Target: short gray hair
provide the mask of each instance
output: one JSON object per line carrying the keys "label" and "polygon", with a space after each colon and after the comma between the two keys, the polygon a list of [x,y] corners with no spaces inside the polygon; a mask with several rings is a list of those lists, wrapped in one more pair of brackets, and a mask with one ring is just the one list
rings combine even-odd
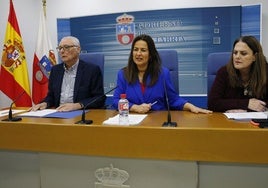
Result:
{"label": "short gray hair", "polygon": [[64,37],[60,40],[66,39],[70,39],[74,44],[75,45],[80,47],[80,43],[79,39],[73,36],[67,36],[65,37]]}

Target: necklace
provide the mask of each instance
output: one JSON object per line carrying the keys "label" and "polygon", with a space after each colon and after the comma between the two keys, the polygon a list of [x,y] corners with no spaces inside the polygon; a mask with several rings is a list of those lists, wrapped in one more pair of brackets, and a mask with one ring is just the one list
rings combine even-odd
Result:
{"label": "necklace", "polygon": [[245,96],[252,96],[252,91],[250,91],[248,86],[250,85],[248,84],[244,86],[244,93],[243,91],[244,95]]}
{"label": "necklace", "polygon": [[242,85],[244,88],[244,96],[251,95],[252,93],[249,89],[250,79],[246,79],[248,80],[246,81],[242,79],[241,78],[242,84]]}
{"label": "necklace", "polygon": [[244,87],[244,96],[248,95],[249,94],[248,87]]}
{"label": "necklace", "polygon": [[250,94],[251,92],[249,90],[249,86],[250,80],[244,81],[242,79],[242,84],[244,89],[244,93],[243,91],[244,96],[246,96]]}

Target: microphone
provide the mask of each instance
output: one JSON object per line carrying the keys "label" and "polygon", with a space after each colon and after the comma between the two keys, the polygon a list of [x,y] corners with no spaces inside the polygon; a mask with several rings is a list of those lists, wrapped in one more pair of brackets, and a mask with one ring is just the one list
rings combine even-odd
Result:
{"label": "microphone", "polygon": [[20,117],[13,117],[12,111],[12,107],[15,102],[17,102],[17,100],[21,98],[21,96],[25,93],[25,89],[19,96],[18,95],[16,99],[15,97],[15,101],[14,99],[10,106],[9,111],[8,118],[6,119],[1,120],[3,121],[20,121],[23,119]]}
{"label": "microphone", "polygon": [[113,88],[102,95],[89,102],[88,104],[84,106],[81,118],[81,120],[76,122],[75,124],[89,124],[93,123],[93,120],[86,120],[85,117],[85,112],[87,107],[95,102],[99,100],[107,94],[111,92],[117,88],[117,86]]}
{"label": "microphone", "polygon": [[164,127],[177,127],[177,122],[172,122],[171,119],[170,107],[168,98],[167,93],[166,84],[164,79],[164,86],[165,98],[166,100],[168,113],[167,118],[167,122],[165,122],[161,125]]}

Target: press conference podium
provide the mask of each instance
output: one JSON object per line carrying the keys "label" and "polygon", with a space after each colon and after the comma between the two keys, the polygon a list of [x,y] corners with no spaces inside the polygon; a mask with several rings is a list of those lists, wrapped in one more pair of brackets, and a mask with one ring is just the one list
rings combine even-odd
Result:
{"label": "press conference podium", "polygon": [[[21,122],[0,122],[0,187],[19,187],[66,188],[70,187],[89,188],[137,187],[156,188],[165,187],[172,188],[179,187],[188,188],[232,187],[240,188],[255,187],[268,187],[268,153],[267,149],[268,137],[267,129],[260,129],[253,126],[248,122],[229,120],[221,113],[205,114],[196,114],[188,112],[176,111],[171,111],[172,121],[178,122],[178,127],[161,127],[162,123],[167,120],[167,111],[152,112],[137,126],[118,126],[102,125],[103,121],[117,114],[117,111],[109,110],[90,110],[86,115],[86,119],[93,119],[93,125],[78,125],[74,123],[81,119],[80,115],[72,119],[38,118],[23,117]],[[100,184],[95,174],[97,170],[106,170],[111,170],[111,174],[116,170],[128,173],[129,177],[123,184],[106,186]]]}

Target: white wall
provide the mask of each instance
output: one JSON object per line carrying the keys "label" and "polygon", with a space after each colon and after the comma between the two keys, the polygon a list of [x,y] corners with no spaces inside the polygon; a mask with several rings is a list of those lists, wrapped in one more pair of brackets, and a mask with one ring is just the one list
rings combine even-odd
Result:
{"label": "white wall", "polygon": [[[262,0],[208,0],[199,1],[193,0],[145,0],[147,1],[141,0],[95,0],[97,1],[89,0],[47,0],[47,16],[48,26],[51,37],[52,43],[54,47],[57,45],[57,18],[64,18],[103,14],[122,12],[148,10],[166,9],[183,8],[204,7],[228,6],[239,5],[249,5],[259,3],[261,3],[263,7],[268,7],[268,0]],[[27,58],[30,82],[32,78],[32,64],[37,34],[37,30],[39,22],[39,14],[42,4],[42,0],[13,0],[13,2],[17,17],[26,53],[26,58]],[[9,10],[9,0],[0,0],[0,46],[2,49]],[[263,11],[262,30],[263,36],[262,40],[263,42],[263,47],[265,54],[268,54],[268,42],[268,35],[264,35],[268,32],[268,11]],[[8,100],[3,100],[3,96],[0,95],[0,108],[5,107],[11,102]]]}

